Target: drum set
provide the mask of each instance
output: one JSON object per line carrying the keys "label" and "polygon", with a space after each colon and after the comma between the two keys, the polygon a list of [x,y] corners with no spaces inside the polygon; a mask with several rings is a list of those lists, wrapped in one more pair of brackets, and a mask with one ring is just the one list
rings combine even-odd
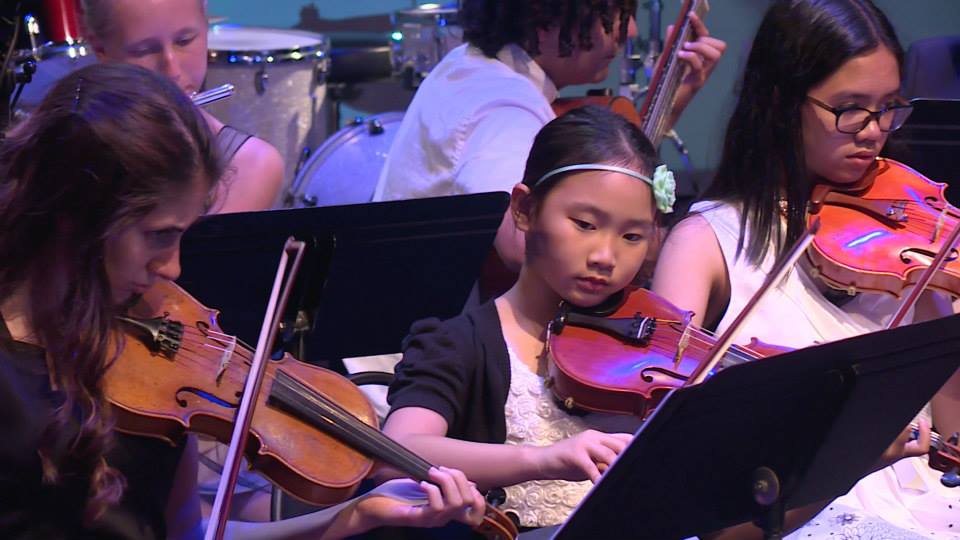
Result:
{"label": "drum set", "polygon": [[[386,69],[371,70],[370,55],[342,50],[324,34],[298,30],[214,24],[208,27],[208,66],[205,88],[213,88],[227,83],[235,85],[234,95],[204,107],[221,121],[272,143],[284,157],[287,190],[281,204],[285,207],[320,206],[369,202],[403,113],[399,111],[378,114],[365,119],[359,118],[339,127],[339,106],[327,83],[350,84],[376,78],[391,79],[408,89],[415,88],[448,51],[463,42],[455,7],[428,6],[393,13],[393,32],[380,45],[390,56]],[[44,0],[40,14],[23,16],[20,22],[26,30],[29,46],[16,52],[15,63],[20,66],[22,86],[14,95],[15,118],[28,116],[55,82],[72,71],[96,61],[93,51],[81,35],[73,0]]]}

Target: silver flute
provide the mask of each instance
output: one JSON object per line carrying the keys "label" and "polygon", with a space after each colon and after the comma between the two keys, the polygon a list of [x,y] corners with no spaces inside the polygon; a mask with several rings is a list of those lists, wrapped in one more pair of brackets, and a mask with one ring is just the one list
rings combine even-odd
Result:
{"label": "silver flute", "polygon": [[235,92],[234,85],[228,83],[203,92],[194,94],[191,98],[194,104],[198,106],[203,106],[232,96]]}

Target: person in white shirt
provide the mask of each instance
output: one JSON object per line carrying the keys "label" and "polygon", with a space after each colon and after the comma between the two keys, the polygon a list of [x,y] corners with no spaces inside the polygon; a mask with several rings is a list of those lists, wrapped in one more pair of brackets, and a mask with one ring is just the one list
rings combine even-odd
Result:
{"label": "person in white shirt", "polygon": [[[611,61],[617,57],[625,40],[636,35],[635,20],[636,0],[610,0],[606,2],[527,0],[465,0],[461,13],[466,43],[447,54],[422,83],[400,126],[375,191],[374,200],[392,200],[495,191],[509,191],[522,176],[526,159],[536,133],[555,116],[551,106],[560,88],[570,85],[596,83],[606,80]],[[724,42],[711,36],[701,20],[694,15],[692,21],[698,40],[684,44],[678,57],[690,66],[678,92],[672,115],[673,122],[707,79],[726,47]],[[524,242],[507,213],[494,245],[506,267],[516,270],[522,260]]]}

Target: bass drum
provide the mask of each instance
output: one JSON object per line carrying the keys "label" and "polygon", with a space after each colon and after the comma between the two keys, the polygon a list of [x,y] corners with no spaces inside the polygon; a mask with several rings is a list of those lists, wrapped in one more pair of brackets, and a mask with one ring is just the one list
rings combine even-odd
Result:
{"label": "bass drum", "polygon": [[297,176],[287,196],[286,206],[295,208],[366,203],[371,201],[389,150],[403,117],[404,112],[388,112],[369,117],[366,121],[358,119],[351,125],[344,127],[324,142],[309,159]]}

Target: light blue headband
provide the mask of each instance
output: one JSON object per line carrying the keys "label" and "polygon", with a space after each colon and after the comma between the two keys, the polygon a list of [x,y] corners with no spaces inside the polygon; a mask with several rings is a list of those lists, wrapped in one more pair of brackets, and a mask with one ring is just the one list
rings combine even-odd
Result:
{"label": "light blue headband", "polygon": [[675,200],[675,194],[676,184],[672,172],[664,165],[660,165],[655,169],[653,179],[630,169],[611,165],[596,163],[588,163],[565,166],[549,171],[538,179],[533,185],[535,187],[553,176],[570,171],[582,171],[599,170],[620,173],[644,181],[652,187],[657,209],[663,213],[672,213]]}

